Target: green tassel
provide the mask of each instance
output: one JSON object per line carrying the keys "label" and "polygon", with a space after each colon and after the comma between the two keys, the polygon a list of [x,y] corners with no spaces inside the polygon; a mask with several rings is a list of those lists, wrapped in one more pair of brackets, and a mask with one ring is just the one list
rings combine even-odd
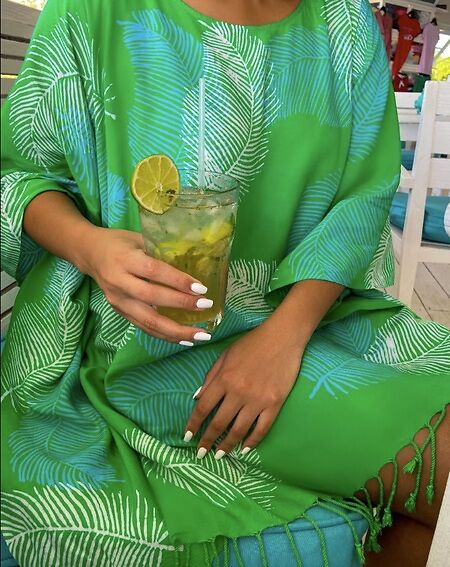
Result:
{"label": "green tassel", "polygon": [[237,562],[239,567],[245,567],[244,563],[243,563],[239,548],[237,539],[233,538],[233,546]]}
{"label": "green tassel", "polygon": [[393,522],[392,518],[392,514],[390,509],[385,509],[383,516],[382,523],[382,528],[391,527]]}
{"label": "green tassel", "polygon": [[429,484],[426,488],[426,498],[429,505],[432,505],[434,497],[434,488],[433,484]]}
{"label": "green tassel", "polygon": [[407,511],[411,513],[414,511],[415,511],[416,506],[416,502],[417,496],[415,492],[412,492],[409,496],[405,504],[405,507]]}
{"label": "green tassel", "polygon": [[415,470],[417,466],[418,462],[417,456],[414,456],[414,458],[404,465],[403,470],[404,472],[408,474],[412,474]]}
{"label": "green tassel", "polygon": [[363,545],[360,543],[359,543],[355,546],[356,548],[357,554],[359,558],[361,564],[364,564],[365,562],[365,557]]}
{"label": "green tassel", "polygon": [[266,554],[264,546],[263,540],[260,534],[257,534],[256,536],[258,544],[261,559],[262,563],[262,567],[268,567],[267,557]]}
{"label": "green tassel", "polygon": [[296,561],[297,567],[302,567],[302,562],[301,557],[298,550],[288,524],[284,524],[284,526],[287,538],[290,544],[292,552]]}
{"label": "green tassel", "polygon": [[227,537],[224,542],[224,567],[229,567],[230,563],[229,546],[229,541]]}
{"label": "green tassel", "polygon": [[378,544],[378,539],[377,534],[373,533],[372,533],[369,539],[370,549],[373,551],[377,553],[381,551],[381,547],[379,543]]}

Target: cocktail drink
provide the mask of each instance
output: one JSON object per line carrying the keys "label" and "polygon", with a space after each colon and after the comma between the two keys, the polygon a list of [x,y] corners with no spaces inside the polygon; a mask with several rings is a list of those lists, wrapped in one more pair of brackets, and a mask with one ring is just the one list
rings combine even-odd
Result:
{"label": "cocktail drink", "polygon": [[[172,308],[158,307],[158,312],[184,325],[198,325],[203,323],[206,330],[211,331],[220,324],[223,317],[227,285],[229,257],[235,229],[239,186],[237,181],[224,175],[206,173],[204,187],[198,189],[198,174],[194,172],[181,171],[179,188],[174,193],[169,207],[160,214],[140,206],[141,225],[147,254],[172,266],[194,277],[208,288],[207,297],[214,301],[213,308],[201,311],[189,311]],[[166,184],[165,191],[170,196],[170,187]]]}

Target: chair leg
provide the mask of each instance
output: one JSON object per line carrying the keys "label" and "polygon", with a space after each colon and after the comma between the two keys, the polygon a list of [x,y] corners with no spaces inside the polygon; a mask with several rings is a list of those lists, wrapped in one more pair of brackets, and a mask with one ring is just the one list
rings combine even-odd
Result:
{"label": "chair leg", "polygon": [[399,300],[406,305],[411,308],[418,265],[417,256],[417,250],[413,249],[408,249],[404,246],[402,246],[402,252],[400,262],[400,271],[398,279],[397,295]]}

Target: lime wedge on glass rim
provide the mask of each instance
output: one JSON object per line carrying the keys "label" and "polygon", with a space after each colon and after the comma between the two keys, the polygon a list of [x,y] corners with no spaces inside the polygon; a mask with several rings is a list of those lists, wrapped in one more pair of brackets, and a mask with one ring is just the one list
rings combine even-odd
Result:
{"label": "lime wedge on glass rim", "polygon": [[160,154],[147,157],[138,163],[134,171],[131,184],[131,192],[136,200],[142,208],[153,213],[161,215],[168,211],[172,206],[176,200],[180,190],[180,176],[176,166],[168,156]]}

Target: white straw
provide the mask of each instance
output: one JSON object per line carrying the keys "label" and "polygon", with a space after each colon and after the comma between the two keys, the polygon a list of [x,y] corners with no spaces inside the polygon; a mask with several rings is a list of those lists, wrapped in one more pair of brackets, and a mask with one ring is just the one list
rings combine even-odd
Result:
{"label": "white straw", "polygon": [[201,77],[199,84],[199,144],[198,148],[199,152],[198,157],[198,169],[199,177],[198,182],[201,189],[205,187],[205,110],[206,103],[205,84],[205,79]]}

